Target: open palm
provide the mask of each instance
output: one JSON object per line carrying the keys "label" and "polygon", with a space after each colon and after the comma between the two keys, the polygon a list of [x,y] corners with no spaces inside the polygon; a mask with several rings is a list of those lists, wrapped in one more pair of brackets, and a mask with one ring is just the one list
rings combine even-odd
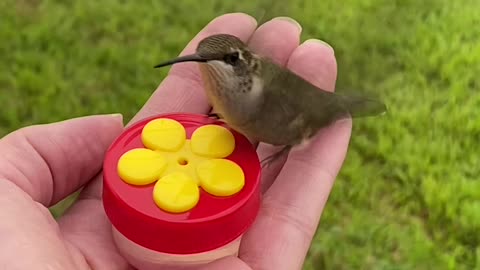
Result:
{"label": "open palm", "polygon": [[[112,142],[123,130],[121,117],[108,115],[79,118],[47,125],[32,126],[13,132],[0,140],[0,268],[12,269],[133,269],[117,251],[111,237],[111,226],[104,212],[101,199],[101,168],[105,151]],[[228,257],[210,264],[206,269],[301,269],[332,185],[344,159],[350,137],[351,121],[341,121],[323,130],[313,140],[307,149],[294,149],[286,159],[266,169],[263,173],[262,184],[263,200],[259,216],[254,224],[243,238],[238,257]],[[323,89],[333,91],[336,79],[336,63],[333,50],[328,46],[318,41],[312,40],[299,44],[301,28],[290,20],[283,18],[274,19],[258,27],[254,19],[244,14],[237,13],[220,16],[207,25],[188,45],[181,54],[192,53],[200,40],[209,35],[219,33],[230,33],[248,42],[252,49],[275,60]],[[132,122],[157,114],[172,112],[208,113],[210,108],[203,91],[200,76],[195,63],[184,63],[173,66],[169,74]],[[55,220],[48,211],[49,207],[71,194],[85,185],[76,203],[59,219]],[[279,150],[260,142],[257,148],[261,159]]]}

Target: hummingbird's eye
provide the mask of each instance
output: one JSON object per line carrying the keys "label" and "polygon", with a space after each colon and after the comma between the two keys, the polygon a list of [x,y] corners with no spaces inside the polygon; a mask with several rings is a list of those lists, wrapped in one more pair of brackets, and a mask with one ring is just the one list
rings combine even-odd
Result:
{"label": "hummingbird's eye", "polygon": [[225,55],[223,59],[225,62],[231,65],[236,65],[238,63],[239,57],[239,53],[237,52],[233,52],[235,53],[227,54]]}

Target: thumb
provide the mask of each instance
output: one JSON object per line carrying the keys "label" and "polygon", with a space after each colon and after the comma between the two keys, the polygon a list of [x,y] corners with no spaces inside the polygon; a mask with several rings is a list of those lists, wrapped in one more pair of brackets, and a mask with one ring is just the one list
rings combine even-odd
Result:
{"label": "thumb", "polygon": [[36,201],[48,207],[63,199],[81,187],[101,170],[104,153],[112,142],[123,131],[122,115],[100,115],[77,118],[50,124],[30,126],[13,132],[0,140],[0,177],[12,182],[27,193]]}

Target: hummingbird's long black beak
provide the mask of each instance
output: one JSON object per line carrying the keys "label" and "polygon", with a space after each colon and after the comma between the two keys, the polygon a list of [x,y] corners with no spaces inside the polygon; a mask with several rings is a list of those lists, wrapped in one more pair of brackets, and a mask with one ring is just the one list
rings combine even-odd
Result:
{"label": "hummingbird's long black beak", "polygon": [[192,55],[187,55],[179,57],[176,58],[156,65],[155,64],[154,68],[158,68],[168,66],[176,63],[185,62],[207,62],[208,60],[196,54],[190,54]]}

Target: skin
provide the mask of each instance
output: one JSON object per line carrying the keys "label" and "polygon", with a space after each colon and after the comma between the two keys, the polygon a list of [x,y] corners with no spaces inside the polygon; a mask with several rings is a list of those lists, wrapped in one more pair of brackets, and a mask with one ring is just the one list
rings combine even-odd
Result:
{"label": "skin", "polygon": [[[0,140],[0,261],[0,267],[10,269],[133,269],[118,253],[112,240],[110,224],[104,213],[101,198],[101,170],[103,155],[110,144],[123,130],[121,116],[102,115],[79,118],[51,124],[26,127],[9,134]],[[346,120],[324,129],[310,142],[309,147],[295,147],[289,155],[265,170],[262,184],[264,195],[259,217],[244,237],[238,257],[228,257],[212,263],[205,269],[301,269],[335,178],[343,162],[347,150],[351,129],[351,121]],[[257,28],[255,20],[244,14],[224,14],[210,22],[186,47],[182,55],[194,52],[197,42],[206,36],[221,32],[230,33],[250,42],[251,47],[296,72],[319,87],[333,92],[336,78],[336,64],[333,49],[317,41],[308,41],[299,45],[300,28],[289,20],[276,18]],[[186,63],[173,66],[170,73],[131,122],[156,114],[177,111],[196,113],[208,113],[210,109],[203,91],[197,64]],[[48,208],[80,188],[84,187],[77,202],[57,221],[49,214]],[[275,147],[260,143],[257,148],[261,159],[277,151]]]}

